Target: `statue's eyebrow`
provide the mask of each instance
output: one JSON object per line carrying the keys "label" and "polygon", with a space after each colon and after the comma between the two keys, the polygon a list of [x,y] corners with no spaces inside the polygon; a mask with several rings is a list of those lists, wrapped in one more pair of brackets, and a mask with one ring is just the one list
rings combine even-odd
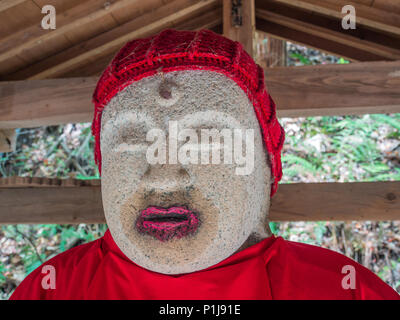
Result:
{"label": "statue's eyebrow", "polygon": [[139,113],[127,110],[128,111],[123,111],[117,114],[113,122],[109,118],[104,124],[104,126],[102,130],[105,130],[112,125],[110,124],[113,123],[112,127],[119,127],[126,126],[128,122],[133,124],[138,123],[142,125],[144,124],[147,129],[151,128],[154,122],[152,118],[152,117],[147,114]]}

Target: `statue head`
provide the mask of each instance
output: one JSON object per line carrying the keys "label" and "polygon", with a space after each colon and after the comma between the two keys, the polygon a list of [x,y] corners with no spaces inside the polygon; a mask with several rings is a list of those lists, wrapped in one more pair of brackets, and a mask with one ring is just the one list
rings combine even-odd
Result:
{"label": "statue head", "polygon": [[216,264],[238,251],[248,241],[256,242],[268,236],[267,218],[271,198],[282,175],[280,154],[285,134],[276,117],[274,103],[265,88],[263,71],[243,49],[242,45],[208,30],[193,32],[167,29],[151,38],[133,40],[124,46],[104,72],[94,93],[95,113],[92,128],[96,143],[95,159],[100,171],[103,205],[107,223],[114,240],[124,254],[139,266],[159,273],[178,274],[198,271]]}

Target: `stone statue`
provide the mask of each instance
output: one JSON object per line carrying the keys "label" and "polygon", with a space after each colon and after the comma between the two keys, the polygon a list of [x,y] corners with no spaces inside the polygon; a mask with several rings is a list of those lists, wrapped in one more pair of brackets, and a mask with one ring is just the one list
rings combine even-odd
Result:
{"label": "stone statue", "polygon": [[[245,88],[260,107],[259,116],[268,116],[267,129],[275,134],[276,152],[277,157],[284,141],[283,130],[275,118],[275,106],[265,90],[263,72],[243,49],[241,45],[221,37],[215,37],[213,32],[206,30],[182,33],[171,30],[167,30],[150,39],[139,40],[121,50],[114,60],[117,69],[125,70],[138,61],[136,54],[147,47],[146,57],[160,66],[144,78],[129,84],[123,80],[118,82],[111,96],[105,96],[101,88],[114,80],[108,72],[101,80],[95,98],[97,110],[105,109],[101,114],[101,163],[103,204],[107,222],[114,239],[123,252],[138,265],[153,271],[170,274],[194,272],[216,264],[236,252],[269,236],[267,219],[270,201],[271,181],[276,181],[282,176],[271,176],[269,161],[256,113],[248,95],[239,85]],[[251,142],[246,151],[248,172],[239,176],[235,169],[244,166],[235,162],[234,152],[242,154],[244,150],[234,150],[235,130],[241,132],[244,141],[246,133],[252,133]],[[151,131],[159,130],[166,138],[159,149],[165,150],[165,156],[151,164],[146,151],[151,145],[146,136]],[[197,142],[187,141],[188,145],[196,145],[192,159],[183,164],[177,156],[178,146],[184,148],[186,129],[193,129]],[[178,57],[161,55],[164,47],[172,52],[177,49],[187,54],[193,64],[182,68]],[[209,45],[218,39],[225,42],[226,48],[214,53]],[[209,150],[208,165],[201,161],[201,147]],[[209,143],[219,143],[216,165]],[[143,71],[139,67],[130,70],[130,77],[142,77]],[[224,150],[229,140],[231,163],[226,164]],[[223,57],[233,59],[237,66],[224,65],[224,60],[218,57],[218,53]],[[201,51],[206,51],[210,59],[202,62]],[[268,131],[263,138],[271,144]],[[223,138],[222,129],[228,134],[228,139]],[[184,37],[196,37],[185,43]],[[169,62],[170,68],[161,67]],[[222,72],[216,72],[212,69],[220,68]],[[275,165],[281,167],[278,158]],[[202,141],[201,134],[208,137]],[[96,159],[100,160],[99,152]]]}
{"label": "stone statue", "polygon": [[[72,249],[46,262],[56,270],[56,289],[43,288],[43,275],[40,268],[31,274],[14,293],[13,298],[83,299],[308,299],[394,298],[398,295],[371,272],[347,257],[322,248],[286,241],[271,234],[268,225],[269,200],[276,192],[282,173],[280,155],[284,139],[284,132],[276,117],[275,105],[265,88],[263,71],[244,50],[242,45],[208,30],[180,31],[169,29],[151,37],[131,41],[122,48],[101,76],[94,94],[95,113],[92,128],[96,143],[95,158],[101,174],[103,207],[109,229],[103,238]],[[343,266],[349,266],[349,276],[341,272]]]}

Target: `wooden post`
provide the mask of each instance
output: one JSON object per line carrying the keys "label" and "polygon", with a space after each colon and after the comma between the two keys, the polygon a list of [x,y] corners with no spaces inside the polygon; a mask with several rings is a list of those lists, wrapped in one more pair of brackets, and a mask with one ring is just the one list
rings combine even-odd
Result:
{"label": "wooden post", "polygon": [[1,129],[0,132],[0,152],[8,152],[15,151],[16,145],[16,133],[14,129]]}
{"label": "wooden post", "polygon": [[253,58],[253,40],[255,32],[255,5],[254,0],[223,0],[223,34],[232,40],[241,42],[246,50]]}
{"label": "wooden post", "polygon": [[286,66],[286,60],[287,56],[286,49],[286,41],[269,36],[268,37],[267,47],[266,58],[266,67],[271,67]]}
{"label": "wooden post", "polygon": [[286,42],[287,41],[270,36],[264,32],[258,30],[255,34],[255,48],[256,50],[254,55],[258,64],[264,69],[272,67],[285,67],[287,58],[286,46]]}

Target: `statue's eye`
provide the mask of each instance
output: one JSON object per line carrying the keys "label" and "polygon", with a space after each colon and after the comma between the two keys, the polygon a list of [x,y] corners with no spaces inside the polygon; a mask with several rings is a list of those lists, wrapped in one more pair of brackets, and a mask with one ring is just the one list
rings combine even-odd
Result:
{"label": "statue's eye", "polygon": [[135,125],[137,126],[133,126],[121,128],[119,135],[118,143],[136,144],[141,143],[145,143],[146,141],[147,128],[143,125]]}

